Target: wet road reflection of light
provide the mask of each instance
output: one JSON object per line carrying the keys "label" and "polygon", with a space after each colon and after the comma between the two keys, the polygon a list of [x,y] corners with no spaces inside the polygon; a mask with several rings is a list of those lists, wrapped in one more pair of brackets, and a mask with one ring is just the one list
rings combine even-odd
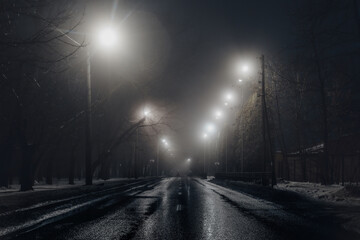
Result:
{"label": "wet road reflection of light", "polygon": [[203,212],[203,217],[205,221],[204,220],[204,225],[203,229],[206,230],[203,234],[204,235],[206,239],[214,239],[215,221],[216,221],[215,216],[214,208],[215,202],[214,204],[213,198],[206,198],[205,203],[205,204],[207,207],[207,211],[205,212]]}
{"label": "wet road reflection of light", "polygon": [[342,238],[332,234],[326,225],[322,227],[312,220],[301,217],[274,203],[222,187],[218,185],[199,179],[179,178],[165,178],[157,185],[138,194],[131,196],[129,202],[121,204],[105,214],[90,220],[85,220],[79,224],[61,229],[55,238],[39,237],[35,239],[56,239],[60,240],[69,239],[81,240],[104,239],[157,239],[212,240],[239,239],[243,240],[264,239],[270,240],[275,239],[279,240],[306,239],[354,239],[352,238]]}

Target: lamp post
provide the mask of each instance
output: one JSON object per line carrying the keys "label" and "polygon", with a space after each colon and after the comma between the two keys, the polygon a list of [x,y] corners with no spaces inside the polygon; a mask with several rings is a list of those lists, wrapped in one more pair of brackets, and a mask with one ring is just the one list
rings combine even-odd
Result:
{"label": "lamp post", "polygon": [[[205,140],[205,150],[206,148],[206,143],[208,143],[209,144],[208,159],[211,160],[212,154],[210,147],[211,142],[210,141],[206,142],[208,135],[213,134],[216,132],[217,127],[212,123],[207,123],[205,126],[205,134],[203,135]],[[209,163],[210,163],[208,160],[207,165],[207,174],[209,171]],[[204,171],[205,173],[205,168]]]}
{"label": "lamp post", "polygon": [[[157,148],[157,171],[156,169],[157,173],[157,176],[159,176],[159,161],[160,155],[159,157],[160,153],[160,141],[158,141]],[[162,140],[161,138],[161,143],[162,143],[166,146],[170,145],[169,144],[165,138],[163,138]]]}
{"label": "lamp post", "polygon": [[[86,185],[92,185],[92,169],[91,165],[92,161],[92,122],[91,107],[92,103],[91,98],[92,91],[91,84],[91,55],[90,51],[87,51],[87,70],[86,93],[86,99],[87,105],[85,113],[85,117],[86,121],[85,126],[85,181]],[[109,27],[103,29],[99,32],[98,36],[98,45],[103,48],[112,48],[116,43],[116,34],[114,30]]]}
{"label": "lamp post", "polygon": [[[228,173],[228,128],[229,122],[228,120],[225,124],[225,172]],[[225,102],[224,104],[226,108],[227,106],[228,112],[229,114],[230,112],[229,108],[231,108],[231,106],[229,106],[229,104],[233,99],[233,95],[231,93],[227,93],[225,96]]]}
{"label": "lamp post", "polygon": [[208,136],[205,132],[203,135],[204,144],[204,148],[203,163],[203,173],[205,177],[206,163],[205,165],[206,159],[206,143]]}
{"label": "lamp post", "polygon": [[156,171],[156,176],[158,177],[159,176],[158,172],[159,168],[159,141],[157,144],[157,155],[156,164],[157,162]]}
{"label": "lamp post", "polygon": [[[219,127],[217,135],[216,146],[216,153],[217,163],[219,163],[220,159],[220,139],[223,129],[223,123],[219,124]],[[214,112],[214,116],[217,121],[221,121],[223,117],[223,112],[221,110],[217,109]],[[216,171],[218,171],[218,165],[214,164],[216,165]]]}
{"label": "lamp post", "polygon": [[[243,115],[240,110],[240,114],[241,120],[239,121],[242,121],[241,129],[242,143],[241,141],[242,146],[241,157],[241,172],[245,171],[244,170],[244,138],[245,124]],[[243,110],[244,106],[244,102],[243,85],[243,81],[241,78],[237,80],[239,81],[238,82],[240,87],[241,101],[241,110]],[[248,71],[248,67],[245,65],[243,68],[243,72],[247,72]]]}
{"label": "lamp post", "polygon": [[[241,119],[242,121],[241,132],[242,138],[242,142],[241,163],[241,172],[244,172],[244,140],[245,134],[244,136],[245,127],[245,123],[243,115],[240,110]],[[241,101],[241,110],[243,110],[244,106],[244,99],[243,83],[243,79],[239,77],[238,82],[240,87]],[[242,75],[247,75],[249,72],[249,67],[246,63],[241,66],[241,71]]]}
{"label": "lamp post", "polygon": [[[136,129],[136,141],[134,151],[134,177],[137,178],[137,165],[139,161],[140,157],[139,157],[140,155],[138,150],[139,148],[139,128],[143,127],[145,126],[138,126]],[[142,120],[143,118],[145,122],[150,115],[150,110],[148,108],[144,108],[142,114]]]}
{"label": "lamp post", "polygon": [[85,135],[86,139],[85,148],[86,149],[85,154],[85,177],[86,185],[92,185],[92,170],[91,166],[92,158],[91,154],[92,154],[91,133],[92,128],[91,107],[91,62],[90,60],[91,56],[89,52],[87,52],[87,82],[86,80],[87,88],[87,95],[86,93],[87,99],[86,98],[87,105],[85,113],[86,117]]}

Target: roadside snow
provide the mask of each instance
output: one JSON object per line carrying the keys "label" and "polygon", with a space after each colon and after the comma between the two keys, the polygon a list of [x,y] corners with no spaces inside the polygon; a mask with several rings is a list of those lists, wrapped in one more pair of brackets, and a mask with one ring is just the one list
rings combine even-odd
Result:
{"label": "roadside snow", "polygon": [[[69,188],[78,187],[82,185],[85,185],[85,180],[74,180],[74,184],[72,185],[68,184],[68,180],[66,179],[61,179],[57,180],[53,179],[53,185],[47,184],[44,182],[35,182],[33,188],[35,191],[52,190],[64,189]],[[20,185],[18,184],[14,184],[9,186],[9,188],[3,188],[5,187],[0,188],[0,197],[3,193],[5,194],[12,193],[16,193],[20,191]],[[105,180],[99,179],[93,180],[93,184],[99,184],[107,182],[119,181],[123,180],[127,180],[127,178],[110,178],[112,179]]]}
{"label": "roadside snow", "polygon": [[274,188],[281,190],[292,191],[306,196],[307,197],[314,199],[334,202],[346,204],[356,205],[360,205],[360,196],[358,196],[351,191],[349,191],[349,187],[345,187],[337,184],[331,185],[322,185],[318,183],[303,182],[299,182],[285,181],[287,182],[278,183]]}
{"label": "roadside snow", "polygon": [[[327,186],[315,183],[303,182],[296,182],[286,181],[280,182],[274,187],[275,191],[271,191],[271,187],[267,188],[257,184],[239,181],[217,180],[219,183],[213,182],[227,187],[231,186],[237,186],[240,191],[264,199],[270,199],[271,202],[275,199],[286,202],[289,195],[283,193],[295,193],[306,198],[311,201],[318,202],[323,208],[316,209],[325,216],[336,217],[337,219],[344,229],[356,233],[360,235],[360,187],[355,185],[347,185],[344,187],[340,185],[327,185]],[[314,209],[306,209],[307,204],[300,204],[305,212],[312,212]],[[295,200],[295,204],[302,200]],[[289,201],[290,205],[294,199]],[[314,206],[311,203],[310,206]]]}

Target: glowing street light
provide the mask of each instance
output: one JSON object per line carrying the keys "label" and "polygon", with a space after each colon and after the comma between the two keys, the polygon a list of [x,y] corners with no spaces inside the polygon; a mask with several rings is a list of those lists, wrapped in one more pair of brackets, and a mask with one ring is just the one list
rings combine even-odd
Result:
{"label": "glowing street light", "polygon": [[249,70],[249,66],[245,64],[246,65],[243,65],[241,69],[243,73],[247,73]]}
{"label": "glowing street light", "polygon": [[223,115],[221,111],[220,110],[216,110],[214,111],[215,119],[218,119],[222,118]]}
{"label": "glowing street light", "polygon": [[105,49],[110,49],[114,47],[117,43],[118,37],[116,32],[113,28],[109,27],[105,27],[99,31],[97,35],[98,43],[99,46]]}
{"label": "glowing street light", "polygon": [[215,125],[211,123],[209,123],[205,125],[205,130],[210,133],[214,132],[215,130]]}
{"label": "glowing street light", "polygon": [[231,101],[233,97],[231,93],[227,93],[225,96],[225,99],[229,101],[230,99]]}
{"label": "glowing street light", "polygon": [[188,157],[187,162],[191,162],[191,159],[189,158]]}
{"label": "glowing street light", "polygon": [[145,108],[143,113],[144,117],[148,117],[150,114],[150,110],[146,108]]}
{"label": "glowing street light", "polygon": [[243,80],[242,79],[238,79],[238,81],[240,84]]}

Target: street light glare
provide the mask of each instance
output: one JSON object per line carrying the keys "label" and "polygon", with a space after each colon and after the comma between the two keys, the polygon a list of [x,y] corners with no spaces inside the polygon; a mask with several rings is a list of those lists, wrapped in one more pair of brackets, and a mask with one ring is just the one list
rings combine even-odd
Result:
{"label": "street light glare", "polygon": [[208,123],[208,125],[207,123],[205,127],[206,131],[210,132],[214,132],[215,131],[215,127],[212,123]]}
{"label": "street light glare", "polygon": [[187,162],[191,162],[191,159],[189,158],[188,157]]}
{"label": "street light glare", "polygon": [[249,70],[249,66],[247,65],[243,65],[242,68],[242,72],[247,73]]}
{"label": "street light glare", "polygon": [[149,116],[150,112],[148,109],[145,109],[144,111],[144,115],[145,117]]}
{"label": "street light glare", "polygon": [[98,42],[101,47],[107,49],[112,48],[116,45],[117,41],[117,35],[114,29],[110,27],[107,27],[98,32]]}
{"label": "street light glare", "polygon": [[238,79],[238,82],[242,83],[240,82],[244,81],[242,79]]}
{"label": "street light glare", "polygon": [[222,117],[222,112],[219,110],[215,110],[214,115],[215,113],[215,118],[218,119]]}
{"label": "street light glare", "polygon": [[205,133],[203,135],[204,140],[205,139],[209,136]]}
{"label": "street light glare", "polygon": [[227,93],[225,97],[227,101],[228,100],[231,100],[233,97],[231,93]]}

